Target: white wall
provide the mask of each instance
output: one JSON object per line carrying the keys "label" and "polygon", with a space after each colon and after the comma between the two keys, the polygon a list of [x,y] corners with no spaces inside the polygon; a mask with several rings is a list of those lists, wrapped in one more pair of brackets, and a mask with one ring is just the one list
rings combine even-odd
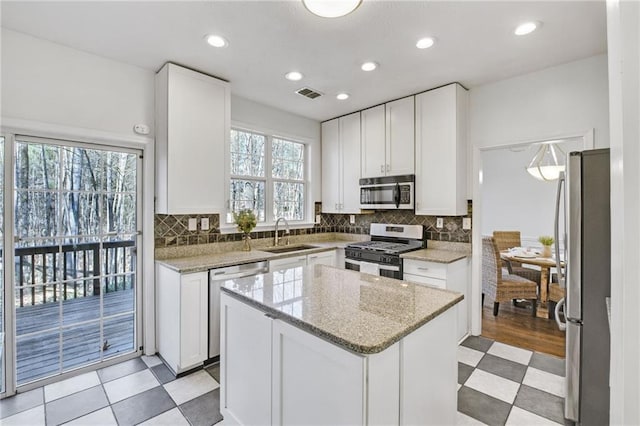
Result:
{"label": "white wall", "polygon": [[2,87],[2,117],[40,122],[103,131],[116,134],[134,136],[133,127],[136,123],[147,124],[153,132],[154,125],[154,72],[104,58],[3,28],[1,33]]}
{"label": "white wall", "polygon": [[595,128],[595,147],[609,147],[608,85],[607,74],[607,55],[599,55],[592,57],[470,89],[470,116],[469,139],[474,147],[487,147],[512,144],[521,141],[545,140],[560,135],[582,133],[591,128]]}
{"label": "white wall", "polygon": [[607,35],[608,41],[611,126],[611,208],[612,231],[611,240],[612,255],[611,292],[611,406],[610,421],[612,425],[640,425],[640,312],[638,308],[640,302],[640,224],[640,2],[607,0]]}
{"label": "white wall", "polygon": [[320,122],[267,106],[232,94],[231,101],[231,116],[232,124],[240,124],[261,131],[267,131],[283,137],[290,137],[308,143],[309,151],[310,168],[311,172],[309,178],[311,183],[312,199],[308,201],[306,208],[313,213],[313,201],[320,201],[321,193],[321,153]]}

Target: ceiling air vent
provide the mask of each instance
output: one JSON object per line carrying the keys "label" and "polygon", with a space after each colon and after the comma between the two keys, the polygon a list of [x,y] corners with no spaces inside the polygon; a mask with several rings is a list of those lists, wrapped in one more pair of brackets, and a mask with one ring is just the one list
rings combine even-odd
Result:
{"label": "ceiling air vent", "polygon": [[314,99],[318,97],[322,96],[322,94],[314,90],[307,87],[305,87],[296,91],[297,94],[304,96],[310,99]]}

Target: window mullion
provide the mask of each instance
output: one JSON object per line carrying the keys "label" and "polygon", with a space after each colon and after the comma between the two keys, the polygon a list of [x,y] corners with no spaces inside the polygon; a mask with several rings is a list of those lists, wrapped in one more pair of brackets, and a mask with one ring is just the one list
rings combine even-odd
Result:
{"label": "window mullion", "polygon": [[267,223],[273,223],[277,219],[274,215],[274,202],[273,179],[272,173],[273,171],[272,157],[273,141],[273,136],[269,135],[267,138],[267,142],[265,148],[265,176],[266,180],[265,195],[265,205],[266,213],[265,217]]}

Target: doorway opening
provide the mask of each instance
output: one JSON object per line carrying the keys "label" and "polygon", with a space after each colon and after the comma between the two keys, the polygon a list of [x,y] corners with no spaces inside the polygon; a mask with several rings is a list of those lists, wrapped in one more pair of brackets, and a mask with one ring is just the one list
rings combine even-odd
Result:
{"label": "doorway opening", "polygon": [[14,381],[18,388],[75,370],[138,352],[139,345],[139,313],[140,287],[138,283],[139,257],[137,224],[141,209],[141,151],[20,136],[16,136],[13,148],[13,283],[13,297],[4,301],[4,310],[14,315],[15,331],[12,348],[15,361]]}
{"label": "doorway opening", "polygon": [[[532,287],[534,296],[537,295],[537,316],[533,315],[531,301],[501,300],[495,316],[494,299],[485,296],[481,311],[482,336],[507,344],[560,357],[565,357],[565,333],[559,329],[555,321],[554,302],[549,297],[549,285],[555,281],[556,267],[545,265],[546,261],[555,265],[555,252],[550,259],[541,253],[543,247],[538,238],[544,236],[554,236],[555,207],[557,180],[545,180],[536,178],[526,170],[542,146],[551,142],[564,153],[583,150],[585,143],[584,137],[571,137],[551,141],[546,140],[485,150],[481,151],[482,179],[480,190],[481,201],[480,206],[481,211],[480,232],[474,236],[481,240],[486,237],[494,237],[494,231],[513,231],[514,240],[507,249],[498,240],[496,246],[499,251],[496,269],[500,267],[500,276],[521,276],[535,283]],[[510,249],[522,254],[522,261],[513,264],[524,269],[514,273],[511,265],[503,257],[504,251]],[[485,285],[482,275],[487,271],[481,270],[479,287]],[[487,255],[482,249],[481,243],[480,259]],[[560,238],[561,254],[564,243]],[[483,259],[481,268],[487,268]]]}

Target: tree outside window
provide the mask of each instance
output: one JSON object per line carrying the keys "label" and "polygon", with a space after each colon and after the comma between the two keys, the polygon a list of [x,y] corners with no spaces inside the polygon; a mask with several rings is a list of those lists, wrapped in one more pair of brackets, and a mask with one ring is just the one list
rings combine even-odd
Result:
{"label": "tree outside window", "polygon": [[[263,222],[281,217],[295,221],[304,219],[305,189],[305,144],[248,131],[232,129],[231,133],[230,160],[230,199],[227,223],[234,221],[232,213],[244,209],[253,209],[259,222]],[[267,218],[267,212],[271,213],[272,217]]]}

